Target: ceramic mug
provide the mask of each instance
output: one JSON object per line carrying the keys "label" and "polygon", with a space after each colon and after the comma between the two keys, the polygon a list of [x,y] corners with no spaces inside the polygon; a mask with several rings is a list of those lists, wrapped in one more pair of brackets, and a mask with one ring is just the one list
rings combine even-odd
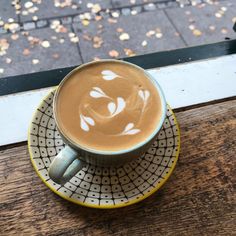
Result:
{"label": "ceramic mug", "polygon": [[[135,67],[144,72],[147,77],[153,84],[160,96],[162,113],[161,114],[160,120],[156,128],[152,134],[143,142],[138,144],[127,150],[111,151],[91,150],[86,147],[84,147],[70,139],[60,128],[60,124],[55,107],[60,89],[66,81],[70,79],[71,75],[82,69],[88,65],[95,63],[99,63],[100,61],[96,62],[92,62],[84,64],[76,68],[66,75],[59,85],[55,94],[53,104],[53,113],[57,128],[63,140],[66,145],[53,160],[49,168],[49,175],[51,179],[57,183],[62,184],[66,182],[74,176],[78,171],[82,169],[85,164],[91,164],[99,166],[106,167],[118,166],[130,161],[141,156],[151,145],[157,137],[158,134],[162,126],[166,116],[166,101],[162,90],[160,86],[154,78],[147,72],[143,69],[133,64],[123,61],[119,61],[119,63],[127,64],[131,66]],[[101,60],[103,61],[110,62],[114,61],[117,62],[117,60]]]}

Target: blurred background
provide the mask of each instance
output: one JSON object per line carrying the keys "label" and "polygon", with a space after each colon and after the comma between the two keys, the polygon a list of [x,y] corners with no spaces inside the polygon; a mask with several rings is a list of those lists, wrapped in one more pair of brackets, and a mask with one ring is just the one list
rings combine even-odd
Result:
{"label": "blurred background", "polygon": [[81,64],[81,63],[102,58],[121,58],[161,51],[217,42],[236,38],[236,35],[232,28],[236,20],[236,0],[87,0],[12,0],[0,0],[0,77],[3,77],[59,68]]}

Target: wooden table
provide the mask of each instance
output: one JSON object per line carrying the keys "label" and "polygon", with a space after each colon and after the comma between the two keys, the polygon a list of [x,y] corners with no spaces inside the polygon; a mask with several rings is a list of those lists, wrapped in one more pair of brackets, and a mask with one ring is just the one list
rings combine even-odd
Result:
{"label": "wooden table", "polygon": [[63,200],[48,189],[37,176],[32,167],[30,160],[26,142],[2,146],[0,152],[0,235],[143,235],[236,235],[236,195],[235,191],[236,175],[235,171],[236,157],[236,96],[215,101],[181,108],[175,110],[181,133],[181,151],[176,168],[167,183],[157,192],[142,202],[123,208],[111,210],[101,210],[82,207]]}

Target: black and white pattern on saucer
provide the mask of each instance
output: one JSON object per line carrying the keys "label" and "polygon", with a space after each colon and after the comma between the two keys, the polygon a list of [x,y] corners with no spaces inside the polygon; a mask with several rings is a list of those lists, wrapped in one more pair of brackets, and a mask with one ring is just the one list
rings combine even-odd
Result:
{"label": "black and white pattern on saucer", "polygon": [[33,118],[30,130],[29,139],[29,147],[32,162],[36,168],[41,178],[47,182],[50,188],[57,192],[62,196],[79,204],[88,204],[95,207],[120,207],[129,203],[133,203],[143,199],[152,192],[158,189],[161,183],[169,176],[168,173],[173,169],[178,157],[180,139],[177,124],[172,111],[168,106],[167,117],[161,131],[157,139],[149,150],[143,156],[132,162],[127,164],[120,168],[102,168],[88,165],[80,171],[68,182],[63,186],[57,184],[50,179],[48,175],[48,167],[53,159],[64,146],[64,144],[56,128],[55,122],[53,118],[53,114],[52,103],[54,94],[54,90],[46,97],[38,108]]}

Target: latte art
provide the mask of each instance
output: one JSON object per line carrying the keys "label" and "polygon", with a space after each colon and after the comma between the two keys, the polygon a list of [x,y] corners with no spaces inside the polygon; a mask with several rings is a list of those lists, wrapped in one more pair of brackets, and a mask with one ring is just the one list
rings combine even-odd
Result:
{"label": "latte art", "polygon": [[161,113],[160,102],[160,97],[151,81],[147,77],[143,71],[135,67],[115,62],[105,62],[97,64],[91,64],[71,75],[71,78],[66,81],[59,92],[57,106],[60,122],[64,126],[60,127],[75,141],[89,148],[101,150],[121,150],[137,144],[145,140],[154,130],[160,118]]}
{"label": "latte art", "polygon": [[[112,121],[113,117],[117,115],[122,112],[126,108],[127,104],[124,98],[120,97],[115,98],[114,100],[113,98],[108,96],[101,88],[97,87],[93,87],[89,93],[90,96],[95,99],[104,98],[106,98],[107,106],[109,113],[106,117],[106,115],[102,116],[100,114],[100,119],[102,118],[108,122]],[[94,118],[85,116],[81,114],[81,107],[87,107],[90,105],[88,104],[80,104],[79,114],[80,120],[80,128],[86,132],[90,132],[90,126],[96,126],[96,122],[97,123],[99,124],[99,120],[98,115]],[[140,132],[142,130],[135,128],[134,127],[134,123],[128,123],[120,133],[114,134],[109,134],[112,135],[134,135]],[[142,108],[140,117],[138,121],[142,118],[142,112],[143,114],[148,99],[151,93],[147,90],[137,90],[136,88],[136,93],[140,96],[136,98],[138,99],[142,98],[143,102],[143,106]],[[108,80],[112,80],[116,78],[121,78],[123,77],[117,75],[117,74],[110,70],[105,70],[101,72],[102,76],[103,79]],[[89,115],[93,116],[93,114],[97,113],[96,111]],[[132,112],[132,109],[130,109],[130,112]],[[88,111],[88,113],[91,113],[91,112]],[[135,91],[135,87],[134,85],[134,89]],[[129,96],[128,99],[126,100],[129,100]]]}

